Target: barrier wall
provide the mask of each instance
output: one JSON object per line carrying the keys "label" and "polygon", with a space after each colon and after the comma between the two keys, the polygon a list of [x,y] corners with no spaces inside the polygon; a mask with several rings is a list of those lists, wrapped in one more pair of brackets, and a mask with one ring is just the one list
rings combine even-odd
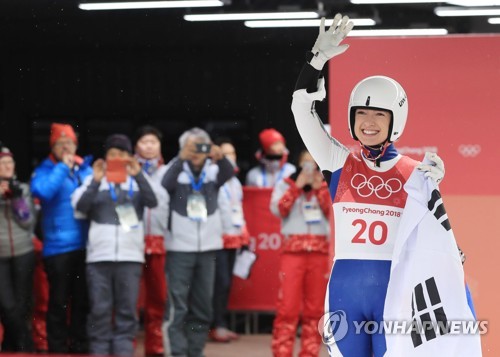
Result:
{"label": "barrier wall", "polygon": [[250,234],[250,248],[257,254],[257,258],[252,269],[251,274],[247,280],[234,277],[230,296],[229,309],[234,310],[263,311],[274,311],[278,294],[279,282],[279,252],[282,241],[280,233],[280,220],[271,214],[269,207],[272,189],[245,187],[243,207],[248,229]]}

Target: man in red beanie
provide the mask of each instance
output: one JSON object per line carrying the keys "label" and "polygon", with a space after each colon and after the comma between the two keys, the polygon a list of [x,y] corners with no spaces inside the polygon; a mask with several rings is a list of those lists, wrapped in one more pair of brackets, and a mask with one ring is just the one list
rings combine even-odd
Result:
{"label": "man in red beanie", "polygon": [[56,123],[52,123],[51,127],[50,144],[51,148],[54,148],[54,144],[59,140],[62,138],[67,138],[72,141],[76,146],[77,142],[77,138],[75,133],[71,125],[67,124]]}
{"label": "man in red beanie", "polygon": [[86,330],[86,316],[88,311],[87,292],[87,286],[85,276],[85,248],[88,232],[88,222],[75,218],[71,204],[71,196],[76,189],[92,171],[90,166],[91,156],[84,159],[76,155],[77,143],[77,138],[72,126],[65,124],[53,123],[51,127],[50,139],[51,153],[34,171],[31,182],[32,195],[41,201],[43,241],[43,258],[49,284],[49,304],[46,318],[48,347],[50,353],[86,353],[88,349]]}
{"label": "man in red beanie", "polygon": [[281,133],[271,127],[260,132],[259,137],[261,148],[257,151],[256,155],[259,165],[251,169],[246,176],[246,186],[252,186],[273,188],[277,182],[293,174],[296,170],[295,166],[287,162],[288,156],[288,151],[285,144],[285,140]]}

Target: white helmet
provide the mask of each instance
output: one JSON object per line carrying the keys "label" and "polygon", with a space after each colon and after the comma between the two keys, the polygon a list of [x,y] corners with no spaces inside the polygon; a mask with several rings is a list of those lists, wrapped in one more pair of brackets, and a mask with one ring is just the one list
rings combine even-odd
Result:
{"label": "white helmet", "polygon": [[407,119],[408,109],[408,100],[405,91],[397,81],[385,76],[374,76],[363,79],[355,86],[350,97],[348,112],[348,120],[349,130],[354,140],[358,140],[354,132],[354,125],[355,111],[357,108],[382,109],[391,112],[392,116],[392,120],[389,129],[389,133],[388,142],[394,142],[399,138],[404,130]]}

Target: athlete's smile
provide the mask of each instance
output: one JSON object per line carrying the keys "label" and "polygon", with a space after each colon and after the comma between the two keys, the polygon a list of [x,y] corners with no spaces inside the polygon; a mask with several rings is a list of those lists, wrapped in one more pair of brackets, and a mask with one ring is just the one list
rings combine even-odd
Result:
{"label": "athlete's smile", "polygon": [[355,134],[362,144],[370,146],[382,144],[387,140],[388,136],[391,119],[391,115],[389,111],[363,108],[358,108],[355,113]]}

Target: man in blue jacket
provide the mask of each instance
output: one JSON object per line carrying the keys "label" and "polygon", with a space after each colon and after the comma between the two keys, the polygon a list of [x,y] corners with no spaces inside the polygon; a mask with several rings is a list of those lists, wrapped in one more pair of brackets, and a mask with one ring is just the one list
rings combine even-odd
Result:
{"label": "man in blue jacket", "polygon": [[[53,123],[51,127],[50,144],[52,153],[34,171],[31,182],[31,189],[33,196],[39,198],[41,202],[43,241],[44,239],[43,256],[49,284],[49,303],[47,315],[47,336],[49,352],[54,353],[86,353],[88,349],[86,330],[86,318],[88,310],[87,291],[85,275],[85,249],[89,223],[75,218],[71,204],[71,195],[75,190],[92,171],[90,164],[90,158],[83,159],[75,154],[77,147],[77,139],[73,128],[66,124]],[[71,315],[68,319],[68,305]]]}

